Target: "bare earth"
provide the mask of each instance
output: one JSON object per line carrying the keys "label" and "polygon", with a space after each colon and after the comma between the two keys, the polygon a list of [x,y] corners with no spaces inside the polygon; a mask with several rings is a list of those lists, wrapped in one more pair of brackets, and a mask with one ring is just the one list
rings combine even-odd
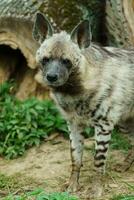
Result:
{"label": "bare earth", "polygon": [[[60,191],[63,185],[68,179],[70,172],[70,167],[71,163],[70,159],[69,142],[61,137],[57,137],[51,141],[45,142],[41,146],[32,148],[29,150],[27,152],[24,156],[17,159],[8,161],[0,157],[0,172],[6,175],[16,175],[16,173],[22,174],[23,179],[30,178],[36,180],[37,186],[43,187],[45,191],[49,192]],[[124,154],[120,151],[109,151],[109,157],[107,169],[107,173],[105,177],[105,192],[101,200],[108,200],[116,194],[134,194],[134,187],[132,190],[131,185],[134,185],[134,165],[127,172],[123,173],[118,173],[112,170],[113,165],[124,159]],[[83,162],[83,166],[81,171],[80,182],[81,189],[76,195],[80,197],[80,199],[89,199],[85,195],[92,183],[93,177],[95,173],[93,169],[93,150],[92,152],[93,141],[86,138],[85,144],[84,157]],[[31,182],[29,186],[31,186]]]}

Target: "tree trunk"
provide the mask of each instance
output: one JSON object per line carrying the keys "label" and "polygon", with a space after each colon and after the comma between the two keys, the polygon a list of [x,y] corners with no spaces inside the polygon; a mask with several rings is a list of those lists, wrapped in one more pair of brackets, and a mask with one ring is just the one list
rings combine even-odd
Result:
{"label": "tree trunk", "polygon": [[108,31],[107,37],[108,39],[108,44],[113,46],[123,47],[127,47],[134,46],[134,1],[132,0],[107,0],[106,3],[106,27]]}

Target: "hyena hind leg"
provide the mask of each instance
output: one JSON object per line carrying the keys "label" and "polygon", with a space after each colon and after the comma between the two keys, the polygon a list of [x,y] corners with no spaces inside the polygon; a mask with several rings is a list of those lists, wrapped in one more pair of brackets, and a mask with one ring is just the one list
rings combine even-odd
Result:
{"label": "hyena hind leg", "polygon": [[134,134],[134,118],[130,118],[125,121],[119,124],[118,126],[121,132],[130,134]]}
{"label": "hyena hind leg", "polygon": [[134,162],[134,145],[131,150],[129,152],[126,158],[125,158],[123,162],[124,163],[118,164],[113,168],[117,171],[120,172],[124,172],[128,170],[129,170],[129,169],[132,165]]}
{"label": "hyena hind leg", "polygon": [[109,120],[102,120],[100,119],[97,123],[96,121],[95,130],[95,153],[94,162],[96,171],[97,171],[102,174],[105,174],[105,168],[107,156],[108,151],[109,147],[109,145],[111,138],[111,134],[114,127],[113,123],[108,121]]}
{"label": "hyena hind leg", "polygon": [[132,146],[133,145],[131,150],[129,151],[127,156],[122,163],[118,164],[115,166],[114,167],[115,170],[119,172],[124,172],[128,170],[134,162],[134,144],[133,140],[134,134],[134,118],[131,118],[127,119],[124,123],[120,124],[119,123],[119,127],[121,131],[132,135],[132,139],[130,136],[130,141],[132,142]]}
{"label": "hyena hind leg", "polygon": [[91,191],[90,189],[90,194],[89,194],[91,199],[95,198],[95,199],[102,196],[104,191],[104,187],[105,183],[104,178],[105,171],[105,167],[107,156],[109,145],[111,139],[111,135],[114,125],[106,119],[106,120],[101,119],[97,121],[96,120],[95,127],[95,151],[94,162],[96,174],[93,181]]}

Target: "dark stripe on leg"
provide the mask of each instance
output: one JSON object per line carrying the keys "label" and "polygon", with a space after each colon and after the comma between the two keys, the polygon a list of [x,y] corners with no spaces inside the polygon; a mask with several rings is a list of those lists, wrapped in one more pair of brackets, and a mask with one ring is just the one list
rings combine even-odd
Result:
{"label": "dark stripe on leg", "polygon": [[97,155],[96,153],[95,158],[95,160],[105,160],[106,158],[106,156],[104,155]]}
{"label": "dark stripe on leg", "polygon": [[96,154],[101,153],[106,153],[108,149],[109,148],[106,148],[102,149],[98,149],[96,150]]}
{"label": "dark stripe on leg", "polygon": [[108,142],[110,141],[96,141],[97,145],[101,145],[104,146],[110,143]]}
{"label": "dark stripe on leg", "polygon": [[94,166],[98,168],[104,166],[104,162],[99,162],[101,163],[97,163],[93,164],[96,165]]}

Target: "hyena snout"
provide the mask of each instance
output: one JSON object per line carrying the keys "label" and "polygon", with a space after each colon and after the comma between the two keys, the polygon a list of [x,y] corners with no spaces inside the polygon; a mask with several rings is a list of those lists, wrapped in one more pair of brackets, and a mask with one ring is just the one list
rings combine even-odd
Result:
{"label": "hyena snout", "polygon": [[48,81],[51,83],[53,83],[57,81],[58,79],[58,74],[56,73],[49,73],[49,71],[46,75],[47,82]]}
{"label": "hyena snout", "polygon": [[44,80],[49,86],[56,87],[64,85],[68,79],[69,73],[68,75],[68,70],[63,66],[58,63],[56,65],[54,61],[53,63],[50,63],[47,67],[46,71],[43,73],[44,77]]}

